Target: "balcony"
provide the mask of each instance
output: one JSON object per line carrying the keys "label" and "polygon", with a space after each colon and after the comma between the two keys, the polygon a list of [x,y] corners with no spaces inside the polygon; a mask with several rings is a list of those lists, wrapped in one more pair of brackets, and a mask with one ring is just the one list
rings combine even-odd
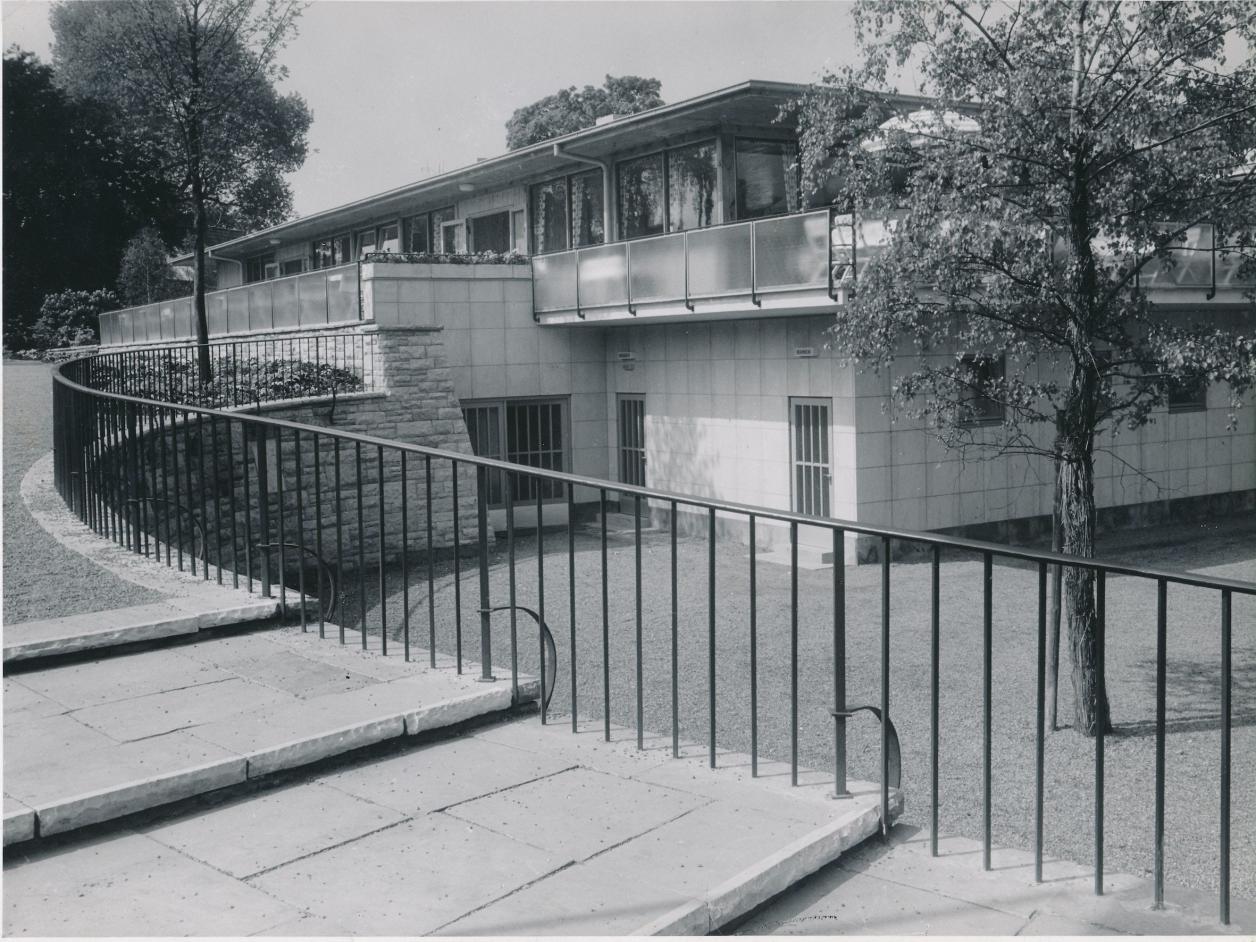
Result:
{"label": "balcony", "polygon": [[[360,320],[359,265],[353,264],[243,285],[206,293],[206,311],[210,337],[292,328],[299,329],[353,322]],[[184,297],[101,314],[100,327],[102,345],[114,345],[195,339],[196,331],[192,297]]]}
{"label": "balcony", "polygon": [[[705,228],[533,257],[534,317],[543,324],[705,317],[760,316],[831,311],[844,302],[853,277],[852,219],[827,209]],[[864,225],[858,233],[860,252],[884,243],[885,227]]]}

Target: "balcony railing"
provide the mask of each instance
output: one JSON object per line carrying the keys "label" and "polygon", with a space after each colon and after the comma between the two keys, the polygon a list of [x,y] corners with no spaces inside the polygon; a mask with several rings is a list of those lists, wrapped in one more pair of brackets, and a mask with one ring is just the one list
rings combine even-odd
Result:
{"label": "balcony railing", "polygon": [[625,242],[611,243],[533,258],[534,315],[573,312],[582,319],[588,311],[620,307],[635,315],[638,305],[681,301],[692,311],[696,301],[745,298],[758,307],[764,294],[821,290],[836,301],[836,292],[852,274],[852,233],[849,216],[842,217],[828,209],[715,226]]}
{"label": "balcony railing", "polygon": [[[210,337],[286,328],[305,328],[360,320],[359,265],[352,264],[243,285],[206,293],[206,312]],[[100,319],[101,345],[112,345],[192,339],[196,337],[193,298],[185,297],[102,314]]]}

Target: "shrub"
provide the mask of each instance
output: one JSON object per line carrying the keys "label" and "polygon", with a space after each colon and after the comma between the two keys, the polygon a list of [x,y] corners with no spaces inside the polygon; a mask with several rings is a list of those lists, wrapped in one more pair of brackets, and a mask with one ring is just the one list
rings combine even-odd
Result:
{"label": "shrub", "polygon": [[403,263],[464,265],[481,264],[497,264],[520,265],[529,264],[529,257],[514,250],[505,253],[489,251],[477,253],[388,252],[368,252],[362,261],[366,262]]}
{"label": "shrub", "polygon": [[105,288],[93,291],[67,290],[48,295],[44,299],[39,316],[34,325],[31,338],[36,349],[43,349],[89,345],[98,342],[99,317],[101,313],[118,309],[121,305],[115,293]]}

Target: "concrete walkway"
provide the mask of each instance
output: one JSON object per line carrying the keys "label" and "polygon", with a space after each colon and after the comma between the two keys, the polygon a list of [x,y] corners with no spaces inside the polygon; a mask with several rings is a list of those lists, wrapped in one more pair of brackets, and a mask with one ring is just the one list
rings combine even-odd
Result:
{"label": "concrete walkway", "polygon": [[[396,645],[383,657],[373,637],[364,651],[356,632],[346,632],[347,645],[337,644],[335,625],[325,640],[292,626],[249,631],[61,666],[38,667],[4,678],[4,740],[5,844],[63,832],[305,764],[392,738],[415,734],[510,708],[512,699],[511,683],[479,684],[474,679],[478,664],[459,677],[452,669],[429,669],[425,650],[406,663]],[[535,698],[536,682],[524,677],[520,695]]]}
{"label": "concrete walkway", "polygon": [[723,754],[717,771],[708,769],[704,749],[687,747],[683,759],[670,758],[670,741],[652,739],[638,752],[633,731],[615,728],[611,744],[602,741],[600,724],[575,733],[561,720],[543,728],[534,715],[329,771],[262,792],[176,811],[82,837],[29,844],[5,862],[4,933],[11,935],[443,935],[690,934],[707,932],[752,909],[878,829],[876,789],[860,785],[855,799],[834,801],[822,776],[804,775],[804,785],[791,789],[786,768],[765,766],[760,780],[749,779],[747,757]]}
{"label": "concrete walkway", "polygon": [[874,839],[787,891],[737,927],[736,933],[756,935],[940,935],[973,936],[1137,934],[1171,936],[1223,933],[1245,935],[1256,929],[1256,906],[1249,902],[1231,899],[1231,927],[1220,926],[1216,894],[1167,887],[1165,909],[1153,911],[1153,887],[1148,879],[1122,874],[1107,874],[1102,898],[1094,895],[1093,869],[1064,861],[1044,860],[1044,882],[1035,884],[1032,853],[1018,850],[994,849],[991,872],[981,870],[981,843],[961,838],[942,838],[937,859],[930,855],[928,833],[917,828],[898,826],[888,845]]}

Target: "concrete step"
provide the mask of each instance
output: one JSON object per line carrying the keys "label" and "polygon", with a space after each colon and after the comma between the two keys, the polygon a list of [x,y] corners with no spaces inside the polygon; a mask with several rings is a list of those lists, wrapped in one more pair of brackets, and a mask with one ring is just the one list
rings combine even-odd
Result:
{"label": "concrete step", "polygon": [[245,623],[273,618],[279,610],[278,600],[246,596],[239,592],[225,598],[209,594],[171,597],[161,602],[52,619],[4,625],[3,660],[5,664],[108,648],[126,644],[190,635],[209,628]]}
{"label": "concrete step", "polygon": [[749,756],[720,752],[717,770],[708,768],[705,746],[682,745],[680,758],[672,758],[670,737],[649,736],[639,751],[635,731],[616,726],[605,743],[600,720],[581,724],[578,732],[561,716],[545,727],[530,715],[382,756],[374,756],[255,793],[152,813],[90,838],[30,845],[5,863],[5,932],[53,936],[158,934],[175,935],[567,935],[706,934],[727,925],[879,831],[878,789],[852,782],[853,797],[834,801],[830,776],[802,770],[800,786],[791,788],[787,766],[762,761],[760,778],[751,778]]}
{"label": "concrete step", "polygon": [[[477,683],[478,665],[464,664],[464,675],[454,673],[451,659],[438,657],[438,670],[427,667],[428,653],[412,648],[412,660],[406,663],[399,653],[379,654],[377,637],[363,651],[358,633],[347,630],[345,647],[332,638],[340,629],[329,625],[327,640],[293,627],[272,628],[26,672],[5,677],[4,844],[62,833],[311,763],[380,742],[448,726],[512,707],[511,683]],[[536,699],[537,684],[526,677],[520,691],[522,699]]]}

